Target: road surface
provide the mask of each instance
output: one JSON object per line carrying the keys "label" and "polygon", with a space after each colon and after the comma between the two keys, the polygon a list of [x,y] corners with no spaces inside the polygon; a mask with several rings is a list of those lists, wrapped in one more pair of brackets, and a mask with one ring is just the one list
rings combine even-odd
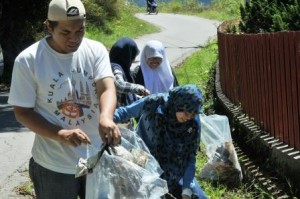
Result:
{"label": "road surface", "polygon": [[[138,43],[137,44],[141,52],[147,41],[152,40],[158,40],[162,42],[166,49],[166,53],[172,66],[175,67],[183,61],[183,60],[194,52],[201,49],[210,40],[216,37],[217,32],[217,28],[220,23],[217,21],[205,19],[193,16],[182,15],[176,14],[168,14],[160,13],[157,15],[141,13],[135,15],[140,19],[144,20],[155,25],[161,29],[161,32],[141,36],[134,40]],[[140,60],[139,55],[136,60],[138,62],[133,64],[133,67],[137,65]]]}
{"label": "road surface", "polygon": [[[157,26],[161,29],[161,32],[142,36],[135,39],[141,51],[147,41],[155,39],[161,41],[166,48],[167,56],[172,66],[175,66],[182,62],[185,58],[194,52],[201,49],[207,42],[216,36],[219,22],[200,18],[192,16],[179,15],[175,14],[166,14],[160,13],[157,15],[151,15],[140,13],[135,16]],[[10,194],[12,194],[12,188],[18,185],[25,180],[20,170],[26,170],[27,163],[30,157],[31,148],[34,137],[34,133],[23,127],[16,121],[11,106],[7,104],[7,99],[8,93],[0,93],[0,152],[1,156],[0,173],[0,198],[16,198]],[[139,56],[135,64],[136,65],[139,61]]]}

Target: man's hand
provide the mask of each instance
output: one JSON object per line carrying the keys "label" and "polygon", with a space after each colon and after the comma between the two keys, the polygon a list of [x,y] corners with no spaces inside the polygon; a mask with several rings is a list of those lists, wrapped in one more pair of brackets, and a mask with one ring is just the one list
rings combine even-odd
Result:
{"label": "man's hand", "polygon": [[121,139],[121,134],[118,127],[117,126],[112,120],[106,117],[102,117],[100,118],[99,129],[99,133],[103,142],[104,142],[111,145],[116,145],[120,143]]}
{"label": "man's hand", "polygon": [[60,141],[68,145],[70,145],[76,147],[81,145],[82,144],[91,144],[91,142],[89,138],[82,130],[78,129],[71,129],[69,130],[65,129],[61,129],[63,130],[59,130],[58,134],[59,138]]}
{"label": "man's hand", "polygon": [[118,127],[117,126],[113,121],[113,117],[117,102],[116,91],[116,90],[113,77],[106,77],[108,78],[101,79],[96,82],[96,85],[97,93],[99,97],[99,110],[100,114],[99,123],[99,128],[98,126],[100,136],[103,142],[108,144],[111,145],[116,145],[120,143],[121,138],[121,134]]}

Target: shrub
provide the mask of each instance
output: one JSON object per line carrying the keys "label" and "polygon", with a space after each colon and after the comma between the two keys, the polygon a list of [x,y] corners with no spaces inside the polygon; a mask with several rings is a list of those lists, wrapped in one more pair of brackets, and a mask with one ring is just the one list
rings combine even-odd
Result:
{"label": "shrub", "polygon": [[300,28],[300,17],[299,19],[300,11],[300,0],[252,0],[246,2],[245,6],[241,6],[240,10],[241,12],[241,21],[239,25],[242,32],[249,33],[261,33],[265,32],[288,31],[298,31]]}
{"label": "shrub", "polygon": [[93,25],[103,26],[111,20],[118,17],[119,10],[117,5],[121,3],[116,0],[85,0],[83,2],[85,6],[87,14],[87,18],[88,22],[95,24]]}
{"label": "shrub", "polygon": [[[41,0],[37,1],[31,0],[24,1],[14,0],[7,0],[3,1],[0,1],[0,38],[5,64],[3,77],[0,80],[0,82],[5,82],[9,83],[11,80],[11,75],[14,61],[17,55],[24,49],[39,39],[44,35],[43,23],[47,16],[49,0]],[[83,0],[87,13],[88,23],[92,23],[98,26],[100,26],[103,31],[108,31],[107,25],[111,19],[118,17],[119,9],[118,11],[119,4],[124,4],[124,0]]]}

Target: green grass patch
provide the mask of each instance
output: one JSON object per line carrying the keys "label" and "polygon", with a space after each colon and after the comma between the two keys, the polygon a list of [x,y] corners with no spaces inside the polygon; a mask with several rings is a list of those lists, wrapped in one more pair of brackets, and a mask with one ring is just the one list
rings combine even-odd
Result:
{"label": "green grass patch", "polygon": [[25,182],[17,187],[16,186],[16,191],[19,195],[28,196],[33,196],[31,197],[35,198],[34,188],[32,183],[30,182],[32,181],[29,181]]}
{"label": "green grass patch", "polygon": [[185,60],[183,62],[180,66],[175,69],[175,73],[178,79],[180,85],[181,84],[188,84],[192,83],[197,85],[203,91],[201,92],[205,92],[207,82],[210,77],[210,72],[216,61],[218,57],[218,49],[217,42],[218,41],[214,40],[208,44],[199,51],[196,52],[191,56]]}
{"label": "green grass patch", "polygon": [[[180,84],[196,84],[202,91],[206,97],[204,107],[202,108],[207,109],[213,107],[212,90],[212,79],[213,78],[215,64],[218,58],[218,47],[217,40],[212,40],[199,51],[196,52],[191,56],[184,60],[185,61],[174,70]],[[113,31],[109,34],[106,34],[102,31],[94,27],[88,29],[87,37],[103,42],[109,49],[116,40],[123,36],[128,36],[134,38],[141,35],[159,31],[158,29],[147,23],[133,17],[133,13],[122,13],[120,18],[109,25]],[[263,198],[267,198],[262,194],[260,194],[252,189],[258,189],[256,184],[244,184],[240,187],[235,189],[230,189],[220,184],[216,185],[198,178],[200,184],[203,189],[210,198],[211,199],[240,199],[241,197],[246,199]],[[192,9],[183,9],[183,7],[180,3],[175,1],[174,5],[162,4],[164,3],[159,4],[160,12],[167,12],[194,15],[211,19],[224,20],[234,18],[235,15],[222,12],[221,7],[213,7],[209,9],[197,6]],[[207,162],[204,145],[202,143],[201,147],[202,151],[197,154],[197,166],[196,177],[199,176],[201,169]],[[145,12],[143,10],[139,12]]]}
{"label": "green grass patch", "polygon": [[[180,84],[196,84],[201,90],[206,98],[203,108],[204,111],[207,115],[208,110],[213,109],[213,90],[214,74],[216,62],[218,58],[218,49],[217,40],[212,40],[202,49],[196,52],[192,55],[183,61],[183,63],[175,69],[175,73],[177,77]],[[256,184],[251,182],[245,182],[239,187],[231,189],[221,184],[215,184],[199,178],[200,172],[201,170],[208,161],[205,150],[205,147],[203,143],[200,144],[201,150],[197,155],[196,164],[196,177],[200,185],[206,194],[212,199],[242,199],[267,199],[272,197],[268,195]]]}
{"label": "green grass patch", "polygon": [[142,20],[138,19],[134,16],[135,11],[140,11],[133,6],[127,5],[129,6],[124,6],[124,8],[117,19],[106,25],[105,30],[101,29],[97,27],[92,24],[87,24],[87,30],[85,36],[88,38],[96,40],[101,42],[109,49],[119,38],[124,37],[128,37],[135,38],[142,35],[157,32],[160,30],[156,27]]}
{"label": "green grass patch", "polygon": [[244,5],[245,1],[243,0],[212,0],[212,5],[208,7],[203,5],[199,4],[197,0],[189,0],[185,1],[179,0],[175,0],[168,3],[161,3],[159,4],[159,8],[160,12],[176,13],[181,14],[185,14],[197,16],[209,19],[220,20],[218,21],[223,21],[235,19],[240,19],[240,5]]}
{"label": "green grass patch", "polygon": [[[202,91],[206,97],[204,107],[204,108],[213,106],[212,91],[212,82],[214,67],[218,57],[218,49],[217,40],[213,40],[200,50],[195,53],[191,56],[184,60],[182,64],[174,70],[180,84],[196,84]],[[102,42],[108,49],[121,37],[127,36],[130,37],[135,38],[142,35],[159,31],[159,29],[145,22],[134,17],[134,13],[139,12],[145,12],[145,8],[139,8],[127,5],[122,8],[119,16],[120,17],[106,25],[105,29],[101,29],[89,23],[87,25],[86,37]],[[193,7],[194,3],[192,0],[191,5],[185,6],[181,5],[183,1],[172,1],[171,5],[160,3],[159,7],[160,12],[181,13],[194,15],[206,18],[215,19],[222,21],[229,19],[236,18],[239,12],[238,7],[239,3],[243,0],[215,0],[215,6],[208,8],[202,7],[198,5]],[[245,184],[238,188],[234,189],[229,189],[222,185],[214,185],[209,182],[199,179],[198,179],[201,186],[208,196],[212,199],[241,199],[269,198],[261,191],[257,185],[249,183]],[[201,147],[202,151],[197,154],[197,169],[196,176],[199,176],[201,169],[207,161],[207,158],[205,152],[205,148],[202,143]],[[19,186],[19,193],[23,195],[31,195],[33,189],[31,183]]]}

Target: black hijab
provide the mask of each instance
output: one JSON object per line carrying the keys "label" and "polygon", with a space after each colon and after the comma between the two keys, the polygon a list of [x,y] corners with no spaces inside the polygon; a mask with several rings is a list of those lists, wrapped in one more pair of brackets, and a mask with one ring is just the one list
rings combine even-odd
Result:
{"label": "black hijab", "polygon": [[130,68],[137,55],[139,54],[139,50],[135,41],[132,39],[128,37],[122,37],[124,38],[119,39],[112,47],[109,53],[110,61],[112,63],[113,63],[117,64],[121,66],[124,72],[128,82],[133,82],[133,80],[130,73]]}

